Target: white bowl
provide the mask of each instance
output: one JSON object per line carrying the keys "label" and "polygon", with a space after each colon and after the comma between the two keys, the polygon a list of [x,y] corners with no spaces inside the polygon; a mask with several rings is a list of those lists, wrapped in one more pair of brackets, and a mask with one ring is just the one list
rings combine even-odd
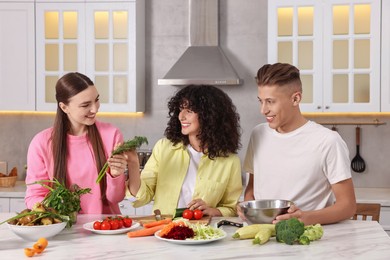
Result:
{"label": "white bowl", "polygon": [[28,226],[14,225],[7,223],[8,226],[15,234],[23,239],[30,241],[37,241],[40,237],[48,238],[52,237],[56,235],[62,231],[66,226],[67,222],[61,222],[61,223],[46,225]]}

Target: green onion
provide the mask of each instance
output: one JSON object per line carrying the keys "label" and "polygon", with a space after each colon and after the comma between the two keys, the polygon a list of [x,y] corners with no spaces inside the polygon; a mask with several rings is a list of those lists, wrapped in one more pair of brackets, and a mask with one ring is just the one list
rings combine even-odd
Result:
{"label": "green onion", "polygon": [[[148,144],[148,141],[146,137],[140,136],[136,136],[131,140],[129,140],[125,142],[119,146],[112,152],[111,157],[114,155],[123,153],[127,151],[134,150],[137,148],[138,148],[143,144],[145,143]],[[106,162],[101,170],[98,175],[98,177],[96,181],[98,184],[105,175],[108,167],[108,163]]]}

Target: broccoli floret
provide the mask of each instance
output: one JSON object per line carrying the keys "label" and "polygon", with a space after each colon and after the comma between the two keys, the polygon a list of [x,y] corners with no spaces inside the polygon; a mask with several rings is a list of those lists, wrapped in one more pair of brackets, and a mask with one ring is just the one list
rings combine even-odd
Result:
{"label": "broccoli floret", "polygon": [[[303,245],[308,245],[310,242],[311,241],[317,240],[321,238],[323,234],[323,229],[321,225],[319,224],[314,224],[316,225],[311,225],[305,226],[304,231],[299,240],[299,243]],[[309,241],[309,243],[306,242],[307,238]]]}
{"label": "broccoli floret", "polygon": [[279,221],[276,225],[275,227],[276,233],[276,240],[279,242],[285,243],[290,245],[294,244],[294,242],[298,241],[300,237],[304,232],[304,223],[300,221],[296,218],[291,218],[291,219]]}
{"label": "broccoli floret", "polygon": [[302,245],[308,245],[310,244],[310,240],[307,236],[303,235],[302,234],[299,238],[298,243]]}

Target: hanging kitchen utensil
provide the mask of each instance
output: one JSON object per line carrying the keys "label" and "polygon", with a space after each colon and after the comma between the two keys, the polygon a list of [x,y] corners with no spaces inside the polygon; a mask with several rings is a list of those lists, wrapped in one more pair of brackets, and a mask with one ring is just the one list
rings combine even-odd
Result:
{"label": "hanging kitchen utensil", "polygon": [[351,163],[351,167],[353,171],[360,173],[364,171],[366,166],[365,163],[365,162],[362,157],[361,157],[359,152],[360,142],[360,128],[358,125],[356,128],[356,154],[354,158],[352,159]]}

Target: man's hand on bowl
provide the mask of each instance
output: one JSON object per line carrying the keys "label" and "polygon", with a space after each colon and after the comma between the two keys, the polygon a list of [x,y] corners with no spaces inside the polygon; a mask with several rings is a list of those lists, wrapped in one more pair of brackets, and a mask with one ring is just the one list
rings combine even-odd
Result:
{"label": "man's hand on bowl", "polygon": [[246,221],[246,219],[243,212],[242,213],[242,209],[239,204],[241,202],[238,202],[236,206],[238,216],[244,221]]}

